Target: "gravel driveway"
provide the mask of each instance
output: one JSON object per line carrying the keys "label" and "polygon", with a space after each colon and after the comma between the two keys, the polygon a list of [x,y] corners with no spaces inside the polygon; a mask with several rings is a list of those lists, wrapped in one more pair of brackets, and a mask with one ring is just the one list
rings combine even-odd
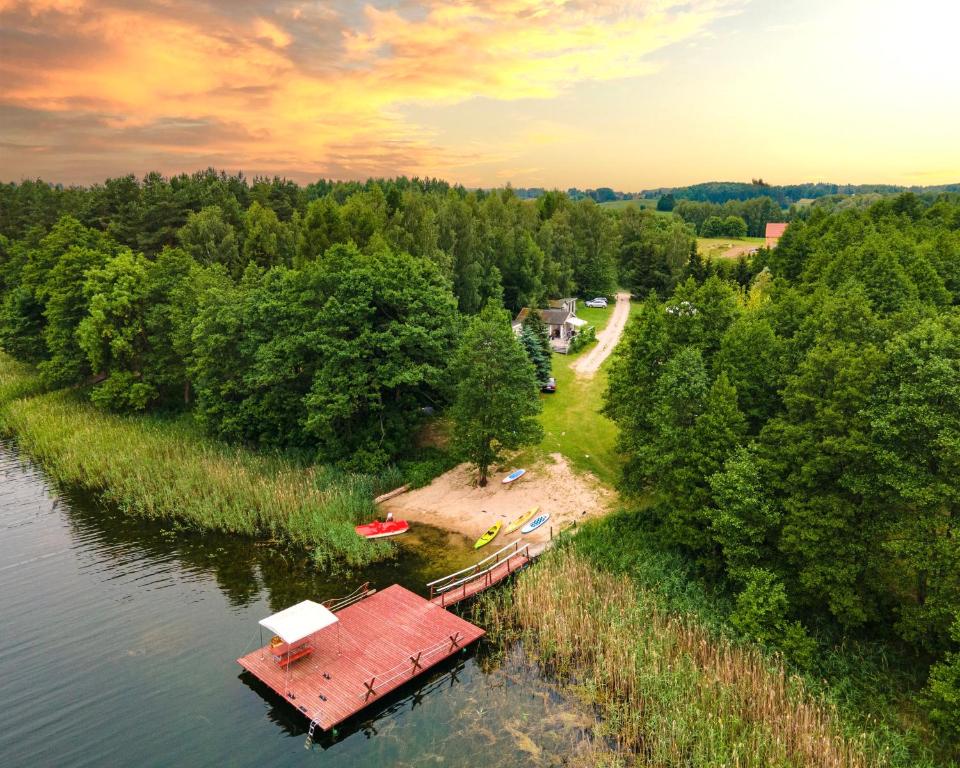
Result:
{"label": "gravel driveway", "polygon": [[573,367],[574,372],[579,376],[592,377],[610,354],[620,340],[630,313],[630,294],[625,292],[616,294],[616,302],[612,315],[605,328],[597,334],[598,342],[588,353],[577,360]]}

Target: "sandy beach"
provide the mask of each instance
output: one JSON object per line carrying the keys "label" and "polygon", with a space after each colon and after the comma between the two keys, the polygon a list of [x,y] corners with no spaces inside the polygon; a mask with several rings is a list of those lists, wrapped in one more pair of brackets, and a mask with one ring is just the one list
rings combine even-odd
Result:
{"label": "sandy beach", "polygon": [[440,528],[459,532],[473,541],[499,520],[505,525],[533,507],[550,514],[550,521],[530,534],[522,535],[519,530],[509,534],[500,533],[490,546],[491,550],[520,538],[535,545],[549,541],[552,529],[554,535],[574,523],[606,513],[616,494],[602,486],[591,476],[574,473],[563,456],[556,452],[550,459],[527,468],[526,476],[506,486],[501,481],[513,468],[492,474],[486,488],[476,486],[476,473],[465,463],[437,478],[429,485],[393,498],[380,505],[383,515],[391,511],[396,518],[425,523]]}

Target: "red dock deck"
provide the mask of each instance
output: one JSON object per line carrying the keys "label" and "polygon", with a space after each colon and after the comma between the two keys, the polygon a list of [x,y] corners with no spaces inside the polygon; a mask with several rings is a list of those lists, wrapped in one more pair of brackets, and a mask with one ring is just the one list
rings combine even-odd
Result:
{"label": "red dock deck", "polygon": [[329,730],[391,691],[483,636],[484,630],[398,585],[393,585],[337,612],[339,623],[339,644],[336,626],[322,630],[312,638],[313,652],[282,668],[266,646],[238,659],[239,664],[325,730]]}

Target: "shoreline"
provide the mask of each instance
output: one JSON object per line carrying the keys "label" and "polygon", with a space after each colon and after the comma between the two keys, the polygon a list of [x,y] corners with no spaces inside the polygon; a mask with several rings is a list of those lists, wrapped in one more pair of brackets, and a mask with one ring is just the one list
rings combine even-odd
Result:
{"label": "shoreline", "polygon": [[534,506],[551,515],[549,521],[530,534],[521,534],[519,530],[508,534],[500,533],[488,547],[495,549],[515,540],[537,545],[545,545],[562,530],[584,521],[607,514],[618,496],[590,474],[575,472],[562,454],[555,453],[529,467],[525,476],[507,486],[500,482],[507,471],[496,473],[485,488],[476,486],[473,471],[464,463],[436,478],[428,485],[391,498],[380,504],[381,516],[391,511],[395,518],[422,523],[460,534],[473,541],[498,521],[506,525]]}

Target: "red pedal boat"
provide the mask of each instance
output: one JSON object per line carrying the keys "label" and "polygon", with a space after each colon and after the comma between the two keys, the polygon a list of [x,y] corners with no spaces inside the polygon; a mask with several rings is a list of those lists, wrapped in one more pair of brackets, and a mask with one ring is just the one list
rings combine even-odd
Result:
{"label": "red pedal boat", "polygon": [[386,522],[382,521],[377,521],[364,525],[356,526],[355,531],[361,536],[370,539],[392,536],[404,533],[409,530],[409,523],[405,520],[395,520]]}

